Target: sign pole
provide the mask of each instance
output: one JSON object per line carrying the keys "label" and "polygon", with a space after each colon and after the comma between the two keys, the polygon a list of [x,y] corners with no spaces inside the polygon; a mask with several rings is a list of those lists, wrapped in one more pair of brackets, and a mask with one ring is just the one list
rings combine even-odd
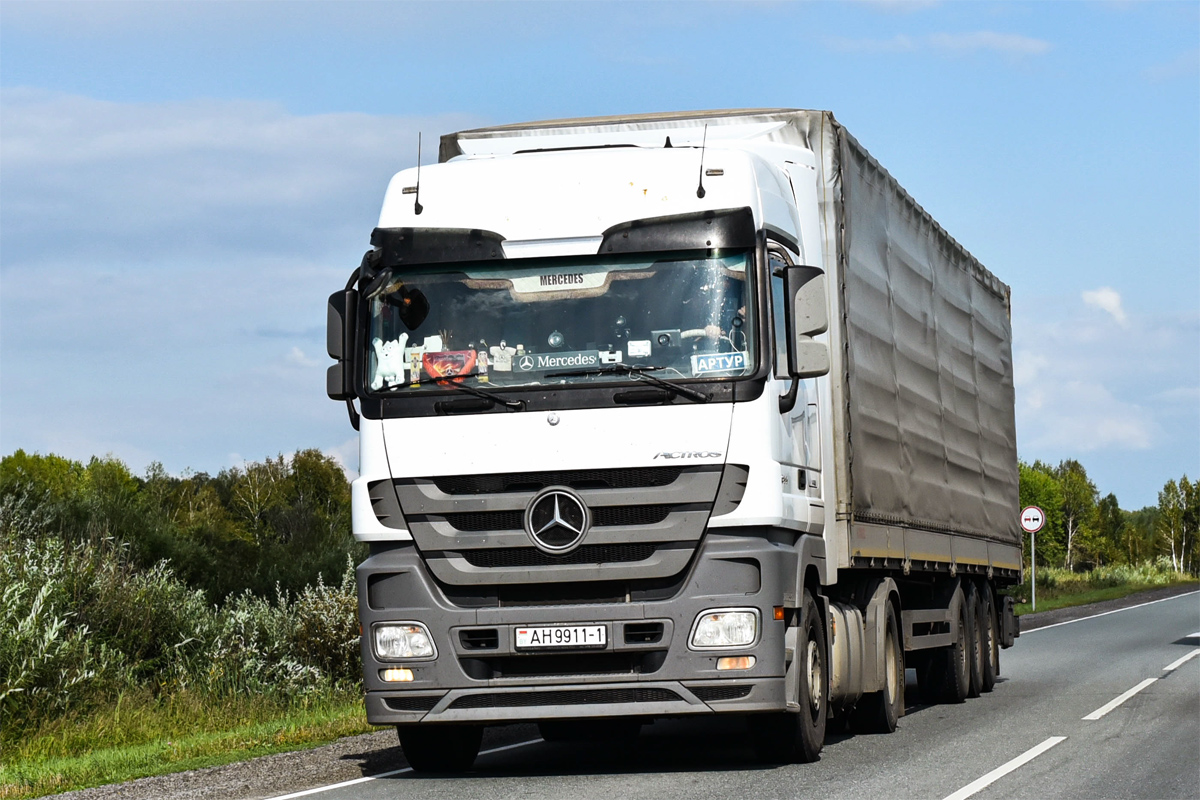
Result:
{"label": "sign pole", "polygon": [[1020,525],[1025,532],[1030,534],[1031,540],[1031,592],[1032,608],[1036,612],[1036,533],[1041,530],[1045,522],[1045,512],[1037,506],[1029,506],[1022,509],[1020,517]]}

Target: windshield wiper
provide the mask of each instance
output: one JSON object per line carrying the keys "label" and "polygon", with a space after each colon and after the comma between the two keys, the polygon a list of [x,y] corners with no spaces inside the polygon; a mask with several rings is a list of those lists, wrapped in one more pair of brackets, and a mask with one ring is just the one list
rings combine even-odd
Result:
{"label": "windshield wiper", "polygon": [[709,401],[709,396],[686,386],[648,374],[649,371],[660,370],[664,367],[648,365],[630,365],[622,363],[615,363],[590,368],[545,374],[544,378],[585,376],[607,374],[625,374],[637,379],[642,380],[688,398],[696,402],[704,403]]}
{"label": "windshield wiper", "polygon": [[408,382],[391,386],[383,390],[386,392],[390,392],[416,385],[436,384],[450,387],[503,406],[511,410],[519,411],[524,409],[526,403],[522,400],[505,399],[492,392],[464,384],[456,382],[454,378],[475,377],[481,373],[469,373],[464,375],[424,378],[416,382]]}

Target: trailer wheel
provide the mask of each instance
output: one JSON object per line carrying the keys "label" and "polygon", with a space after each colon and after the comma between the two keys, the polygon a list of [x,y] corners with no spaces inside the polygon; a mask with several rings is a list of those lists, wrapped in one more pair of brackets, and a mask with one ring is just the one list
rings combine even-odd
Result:
{"label": "trailer wheel", "polygon": [[894,607],[888,602],[886,608],[884,667],[884,688],[880,691],[865,695],[855,708],[854,725],[856,731],[864,733],[891,733],[896,729],[898,720],[904,713],[905,662]]}
{"label": "trailer wheel", "polygon": [[970,686],[970,656],[972,631],[969,627],[967,605],[961,588],[956,588],[950,606],[957,621],[951,630],[956,639],[951,646],[937,651],[932,657],[933,663],[931,673],[935,676],[940,689],[938,693],[942,702],[955,703],[965,702]]}
{"label": "trailer wheel", "polygon": [[397,725],[398,736],[405,756],[414,772],[447,773],[460,773],[469,770],[478,754],[482,739],[483,725],[421,725]]}
{"label": "trailer wheel", "polygon": [[749,727],[756,754],[760,760],[770,763],[787,763],[793,761],[812,762],[817,760],[823,746],[828,716],[828,690],[829,682],[823,621],[817,603],[807,588],[804,593],[799,634],[792,669],[799,669],[799,713],[785,712],[750,716]]}
{"label": "trailer wheel", "polygon": [[974,582],[967,579],[964,583],[965,589],[965,605],[967,613],[967,632],[969,669],[970,675],[968,692],[967,696],[972,698],[979,697],[982,691],[983,649],[983,634],[979,612],[981,603],[978,590]]}
{"label": "trailer wheel", "polygon": [[992,591],[990,585],[984,583],[980,592],[981,608],[979,619],[983,650],[982,677],[982,692],[989,692],[993,690],[999,671],[999,640],[998,623]]}

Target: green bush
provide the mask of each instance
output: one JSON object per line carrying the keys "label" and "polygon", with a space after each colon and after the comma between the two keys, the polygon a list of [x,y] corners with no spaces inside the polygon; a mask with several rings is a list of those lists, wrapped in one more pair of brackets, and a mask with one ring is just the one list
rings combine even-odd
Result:
{"label": "green bush", "polygon": [[262,598],[247,590],[219,605],[210,603],[203,591],[186,586],[165,561],[142,568],[132,558],[130,545],[110,539],[68,541],[47,529],[45,520],[57,512],[19,493],[0,499],[0,687],[0,711],[5,721],[0,739],[11,739],[44,719],[70,712],[81,712],[133,690],[168,695],[186,689],[213,696],[260,695],[289,700],[356,688],[359,678],[357,601],[352,562],[344,559],[340,583],[330,586],[320,578],[294,595],[277,586],[273,599]]}

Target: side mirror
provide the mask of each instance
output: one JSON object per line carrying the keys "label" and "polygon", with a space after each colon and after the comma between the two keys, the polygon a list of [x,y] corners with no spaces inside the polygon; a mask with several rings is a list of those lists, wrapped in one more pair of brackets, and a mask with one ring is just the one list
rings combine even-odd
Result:
{"label": "side mirror", "polygon": [[826,343],[814,341],[812,337],[828,330],[828,322],[825,273],[820,268],[808,266],[788,266],[785,273],[785,296],[789,299],[787,316],[789,373],[796,378],[816,377],[827,374],[830,369],[830,357]]}
{"label": "side mirror", "polygon": [[327,370],[327,393],[332,400],[348,400],[355,397],[353,375],[355,337],[355,326],[358,304],[358,292],[353,288],[330,295],[327,308],[327,351],[329,356],[338,361]]}

